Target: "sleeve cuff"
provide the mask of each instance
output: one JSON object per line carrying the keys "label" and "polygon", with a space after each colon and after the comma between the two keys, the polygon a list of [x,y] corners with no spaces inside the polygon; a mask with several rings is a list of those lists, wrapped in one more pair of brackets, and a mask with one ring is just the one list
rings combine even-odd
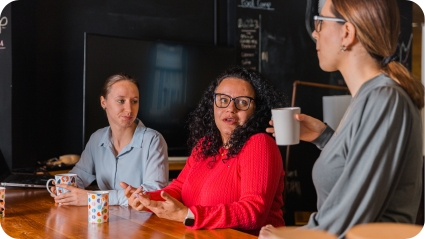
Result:
{"label": "sleeve cuff", "polygon": [[334,133],[334,131],[331,127],[326,124],[326,126],[325,130],[321,133],[319,137],[312,141],[313,145],[314,143],[318,148],[322,150],[333,135]]}

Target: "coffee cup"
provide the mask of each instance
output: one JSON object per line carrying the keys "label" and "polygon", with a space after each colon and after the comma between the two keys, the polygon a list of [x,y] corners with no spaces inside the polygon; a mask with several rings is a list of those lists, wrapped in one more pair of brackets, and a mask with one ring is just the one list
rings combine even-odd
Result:
{"label": "coffee cup", "polygon": [[[57,174],[54,179],[49,179],[46,184],[46,187],[48,191],[52,194],[54,194],[50,189],[50,185],[49,185],[51,181],[55,181],[55,185],[62,184],[66,184],[72,186],[77,187],[77,183],[76,182],[77,176],[76,174],[68,173],[66,174]],[[69,192],[69,190],[56,186],[56,195],[58,195]]]}
{"label": "coffee cup", "polygon": [[88,199],[88,222],[91,223],[101,223],[108,222],[109,220],[109,192],[107,191],[89,191],[88,193],[87,191]]}
{"label": "coffee cup", "polygon": [[300,129],[300,122],[295,118],[295,114],[300,114],[301,110],[299,107],[287,107],[283,108],[278,108],[272,109],[272,116],[275,134],[276,144],[279,145],[293,145],[299,143]]}

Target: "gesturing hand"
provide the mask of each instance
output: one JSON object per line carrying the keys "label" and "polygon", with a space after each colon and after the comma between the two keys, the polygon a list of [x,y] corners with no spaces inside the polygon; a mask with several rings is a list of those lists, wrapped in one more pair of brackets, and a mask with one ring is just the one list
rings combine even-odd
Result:
{"label": "gesturing hand", "polygon": [[137,189],[128,184],[124,182],[120,182],[120,186],[125,189],[124,191],[124,195],[126,196],[128,200],[128,204],[134,209],[138,211],[145,209],[143,205],[144,204],[141,204],[139,200],[136,200],[136,195],[139,197],[138,195],[140,192],[143,197],[148,197],[150,196],[142,193],[142,189],[141,187],[137,188]]}
{"label": "gesturing hand", "polygon": [[161,197],[166,201],[158,201],[152,200],[144,195],[139,193],[137,198],[143,206],[155,213],[158,217],[176,221],[184,222],[188,212],[188,208],[164,191],[161,191]]}
{"label": "gesturing hand", "polygon": [[72,186],[65,184],[59,184],[55,186],[58,187],[63,188],[70,191],[70,192],[60,194],[60,195],[54,197],[55,202],[64,205],[72,205],[83,206],[88,204],[87,195],[87,190],[82,189]]}

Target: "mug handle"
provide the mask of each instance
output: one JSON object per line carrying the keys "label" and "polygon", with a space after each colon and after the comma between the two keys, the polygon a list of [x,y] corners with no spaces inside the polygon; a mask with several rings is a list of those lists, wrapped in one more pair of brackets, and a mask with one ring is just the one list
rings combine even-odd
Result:
{"label": "mug handle", "polygon": [[49,179],[46,183],[46,189],[52,194],[57,195],[55,194],[49,189],[49,185],[50,181],[54,181],[56,179]]}

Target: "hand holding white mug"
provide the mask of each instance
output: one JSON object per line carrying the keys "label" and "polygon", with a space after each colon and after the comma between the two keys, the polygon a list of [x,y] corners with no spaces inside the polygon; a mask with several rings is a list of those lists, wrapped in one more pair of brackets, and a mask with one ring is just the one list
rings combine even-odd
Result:
{"label": "hand holding white mug", "polygon": [[[300,140],[308,142],[310,142],[314,140],[319,137],[326,127],[326,125],[321,121],[305,114],[295,114],[295,118],[300,122]],[[266,128],[266,132],[273,134],[274,137],[275,135],[275,131],[273,127]],[[270,120],[270,125],[273,126],[274,124],[273,120]]]}

